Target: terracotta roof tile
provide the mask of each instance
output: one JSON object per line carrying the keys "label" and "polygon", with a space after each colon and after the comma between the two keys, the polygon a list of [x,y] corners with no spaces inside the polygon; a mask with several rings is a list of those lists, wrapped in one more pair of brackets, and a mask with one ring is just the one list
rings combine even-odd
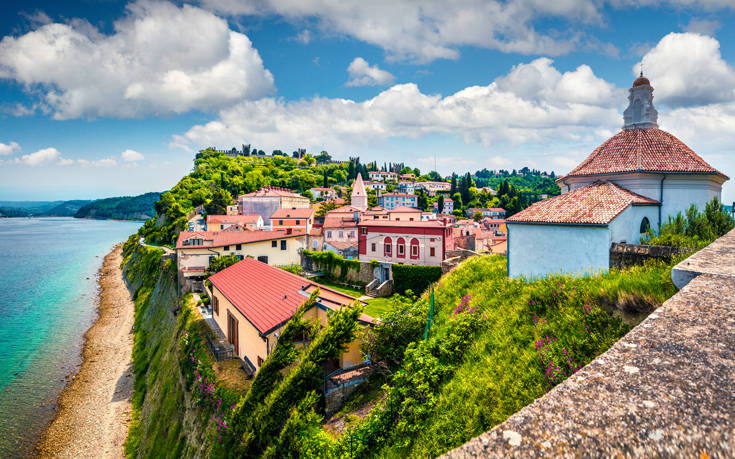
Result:
{"label": "terracotta roof tile", "polygon": [[609,223],[623,211],[631,205],[659,205],[658,201],[642,196],[610,182],[596,182],[588,186],[551,198],[536,203],[507,219],[508,223],[520,222],[543,223],[600,224],[604,225]]}
{"label": "terracotta roof tile", "polygon": [[[296,275],[250,258],[247,258],[213,275],[209,279],[212,283],[247,319],[259,331],[265,334],[289,320],[307,297],[300,292],[303,287],[308,293],[314,285],[320,288],[328,302],[348,305],[354,302],[355,298],[332,289],[320,285]],[[362,315],[361,320],[372,321],[371,317]]]}
{"label": "terracotta roof tile", "polygon": [[609,139],[601,145],[566,176],[581,176],[638,171],[659,172],[700,173],[711,173],[727,177],[707,163],[676,137],[660,129],[635,129],[623,130]]}
{"label": "terracotta roof tile", "polygon": [[293,218],[306,219],[311,217],[314,213],[314,208],[283,208],[278,210],[271,215],[271,219],[284,219]]}
{"label": "terracotta roof tile", "polygon": [[256,224],[262,216],[255,214],[252,215],[207,215],[206,220],[208,224],[218,223],[246,225],[249,224]]}
{"label": "terracotta roof tile", "polygon": [[274,187],[264,187],[256,191],[239,196],[242,197],[295,197],[306,199],[299,194],[290,190],[284,188]]}
{"label": "terracotta roof tile", "polygon": [[[195,232],[181,231],[178,237],[176,247],[177,249],[215,247],[220,247],[228,245],[241,244],[277,239],[305,236],[305,232],[296,230],[292,231],[290,234],[285,231],[269,231],[259,230],[257,231],[199,231]],[[185,245],[184,242],[191,239],[202,239],[204,244],[198,245]]]}

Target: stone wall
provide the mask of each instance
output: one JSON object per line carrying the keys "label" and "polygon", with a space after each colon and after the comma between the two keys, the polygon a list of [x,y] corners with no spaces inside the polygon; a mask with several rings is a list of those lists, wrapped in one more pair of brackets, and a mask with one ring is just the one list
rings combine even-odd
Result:
{"label": "stone wall", "polygon": [[689,251],[691,249],[685,249],[676,247],[643,245],[619,243],[612,243],[610,250],[610,268],[623,268],[635,265],[639,265],[650,259],[659,259],[669,261],[675,256]]}

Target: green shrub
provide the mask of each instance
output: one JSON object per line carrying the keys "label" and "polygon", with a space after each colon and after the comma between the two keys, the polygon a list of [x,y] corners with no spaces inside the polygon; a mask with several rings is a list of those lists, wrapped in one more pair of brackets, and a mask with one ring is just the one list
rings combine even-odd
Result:
{"label": "green shrub", "polygon": [[393,264],[392,269],[393,285],[394,291],[404,295],[410,289],[412,293],[419,294],[425,290],[432,283],[438,281],[442,274],[441,267],[437,266],[403,265]]}
{"label": "green shrub", "polygon": [[694,203],[683,215],[680,211],[676,216],[669,216],[668,220],[662,224],[658,232],[651,228],[641,240],[641,244],[660,245],[699,249],[704,247],[719,237],[725,234],[735,227],[735,219],[725,211],[716,197],[706,204],[704,212],[700,212]]}

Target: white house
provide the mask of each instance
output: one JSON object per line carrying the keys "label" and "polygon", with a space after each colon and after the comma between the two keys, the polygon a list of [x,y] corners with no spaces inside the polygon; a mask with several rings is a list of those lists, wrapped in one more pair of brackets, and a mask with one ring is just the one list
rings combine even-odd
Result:
{"label": "white house", "polygon": [[609,269],[609,251],[612,242],[639,243],[640,238],[649,226],[658,227],[671,216],[684,211],[693,203],[701,209],[714,197],[720,198],[722,184],[729,178],[711,166],[673,135],[657,128],[657,112],[653,105],[653,89],[647,79],[641,75],[629,91],[629,107],[625,110],[623,129],[605,142],[571,172],[557,180],[562,192],[560,196],[540,201],[507,219],[508,237],[508,272],[510,276],[540,277],[553,273],[576,273]]}

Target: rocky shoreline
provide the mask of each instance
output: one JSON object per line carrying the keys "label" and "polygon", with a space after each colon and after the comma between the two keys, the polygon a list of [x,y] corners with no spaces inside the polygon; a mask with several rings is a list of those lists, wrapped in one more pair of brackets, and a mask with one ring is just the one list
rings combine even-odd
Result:
{"label": "rocky shoreline", "polygon": [[105,258],[99,274],[100,291],[97,320],[87,332],[82,353],[83,362],[79,370],[59,398],[57,415],[45,432],[36,448],[36,454],[40,457],[124,457],[124,444],[132,414],[131,398],[133,391],[132,350],[133,344],[134,305],[120,268],[122,257],[122,244],[118,244]]}

